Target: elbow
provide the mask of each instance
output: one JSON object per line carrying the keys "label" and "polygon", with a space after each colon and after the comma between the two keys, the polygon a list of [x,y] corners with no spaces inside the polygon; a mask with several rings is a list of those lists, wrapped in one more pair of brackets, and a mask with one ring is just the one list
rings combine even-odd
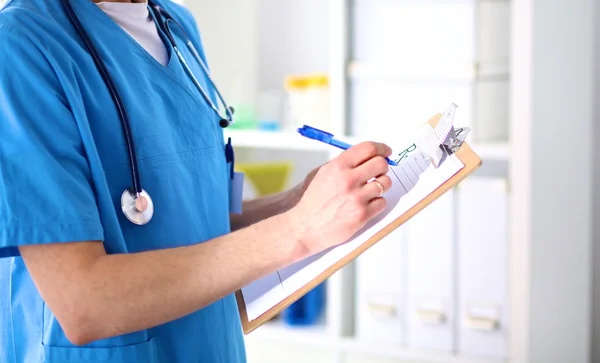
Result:
{"label": "elbow", "polygon": [[90,323],[90,319],[86,318],[84,314],[73,313],[67,319],[61,319],[57,317],[64,333],[70,343],[76,346],[83,346],[92,343],[93,341],[101,339],[101,338]]}
{"label": "elbow", "polygon": [[89,344],[98,339],[94,337],[92,333],[89,329],[85,329],[82,325],[73,324],[69,323],[70,324],[63,325],[62,327],[66,337],[70,343],[76,346],[83,346]]}
{"label": "elbow", "polygon": [[65,336],[69,342],[75,346],[84,346],[99,340],[111,338],[122,334],[121,326],[112,325],[112,319],[100,313],[98,306],[93,304],[88,304],[84,301],[78,300],[73,300],[62,306],[62,309],[56,309],[54,314]]}
{"label": "elbow", "polygon": [[90,336],[84,332],[76,330],[68,330],[64,329],[65,333],[66,336],[70,343],[74,345],[75,346],[84,346],[94,341],[94,339],[90,338]]}
{"label": "elbow", "polygon": [[84,308],[69,315],[66,319],[62,320],[57,316],[57,318],[68,341],[75,346],[84,346],[99,340],[107,339],[127,333],[119,327],[111,325],[109,321],[104,317],[94,314],[87,314]]}

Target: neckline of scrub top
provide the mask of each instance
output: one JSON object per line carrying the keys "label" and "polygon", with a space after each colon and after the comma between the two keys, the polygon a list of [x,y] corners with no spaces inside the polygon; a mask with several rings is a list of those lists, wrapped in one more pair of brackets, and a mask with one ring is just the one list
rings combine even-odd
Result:
{"label": "neckline of scrub top", "polygon": [[123,11],[123,17],[132,17],[136,18],[143,16],[150,17],[150,12],[148,8],[148,2],[124,2],[102,1],[95,3],[95,4],[106,12],[107,11],[119,12]]}
{"label": "neckline of scrub top", "polygon": [[[167,65],[163,65],[159,62],[132,37],[117,23],[101,9],[91,0],[79,0],[78,2],[89,9],[89,13],[106,26],[111,28],[120,34],[120,37],[124,38],[135,47],[136,51],[162,71],[165,71],[175,78],[177,78],[177,74],[174,69],[175,64],[174,64],[177,59],[172,46],[161,28],[157,26],[158,31],[165,47],[166,47],[168,60]],[[156,20],[151,12],[149,10],[149,16],[151,16],[156,26]]]}
{"label": "neckline of scrub top", "polygon": [[[208,105],[202,100],[196,88],[190,82],[181,80],[181,76],[185,76],[185,72],[182,68],[180,72],[176,69],[179,62],[172,45],[166,38],[166,36],[160,27],[156,26],[168,52],[168,62],[165,67],[153,57],[134,39],[101,9],[91,0],[69,0],[75,3],[79,4],[84,8],[80,11],[86,11],[103,25],[116,31],[118,34],[132,45],[138,54],[139,54],[156,68],[167,76],[185,90],[198,105],[212,112]],[[156,23],[156,19],[151,11],[150,13]],[[161,2],[154,0],[160,6],[162,6]],[[90,34],[93,37],[98,35]],[[86,25],[83,21],[84,27]]]}

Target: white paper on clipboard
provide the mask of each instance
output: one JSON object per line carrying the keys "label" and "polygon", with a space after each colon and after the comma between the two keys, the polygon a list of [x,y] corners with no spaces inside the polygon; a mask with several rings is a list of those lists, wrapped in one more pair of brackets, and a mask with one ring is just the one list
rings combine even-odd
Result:
{"label": "white paper on clipboard", "polygon": [[252,283],[242,289],[248,320],[254,320],[316,278],[328,268],[342,259],[366,242],[378,232],[420,202],[463,168],[464,164],[454,155],[450,155],[440,167],[436,168],[421,148],[415,144],[404,151],[398,166],[391,166],[388,174],[392,180],[392,188],[383,196],[387,201],[387,209],[368,224],[351,239],[340,245],[303,260]]}

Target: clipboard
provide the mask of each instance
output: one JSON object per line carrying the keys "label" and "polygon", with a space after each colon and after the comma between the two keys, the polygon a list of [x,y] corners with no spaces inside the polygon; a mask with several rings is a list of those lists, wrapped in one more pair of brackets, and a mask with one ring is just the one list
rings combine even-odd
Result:
{"label": "clipboard", "polygon": [[[456,129],[452,126],[444,140],[439,146],[444,156],[454,154],[464,165],[461,169],[422,200],[385,227],[380,230],[364,243],[329,267],[323,272],[254,320],[249,320],[242,291],[238,290],[235,294],[243,331],[247,335],[279,314],[285,309],[319,285],[339,270],[355,259],[393,231],[401,226],[425,208],[454,187],[478,169],[482,163],[481,159],[464,140],[469,132],[469,128]],[[427,121],[431,127],[435,128],[443,117],[440,112]],[[443,159],[437,161],[443,163]]]}

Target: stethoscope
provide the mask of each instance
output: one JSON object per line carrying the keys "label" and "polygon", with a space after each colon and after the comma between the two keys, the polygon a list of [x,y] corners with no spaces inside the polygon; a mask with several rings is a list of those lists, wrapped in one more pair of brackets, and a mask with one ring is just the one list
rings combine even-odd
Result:
{"label": "stethoscope", "polygon": [[[129,221],[137,225],[144,225],[150,221],[154,213],[154,204],[149,194],[142,188],[135,147],[130,122],[123,102],[112,78],[91,39],[79,20],[69,0],[61,0],[71,22],[83,40],[95,63],[108,89],[117,109],[124,132],[128,150],[131,169],[132,187],[125,190],[121,197],[121,205],[122,211]],[[219,124],[224,129],[233,123],[233,108],[228,106],[215,84],[207,68],[183,27],[165,10],[160,7],[152,0],[148,0],[148,5],[153,14],[158,26],[166,36],[183,68],[203,97],[220,119]],[[225,110],[225,114],[215,105],[195,76],[185,60],[169,27],[169,22],[175,24],[186,38],[186,45],[206,75],[217,95],[221,104]]]}

